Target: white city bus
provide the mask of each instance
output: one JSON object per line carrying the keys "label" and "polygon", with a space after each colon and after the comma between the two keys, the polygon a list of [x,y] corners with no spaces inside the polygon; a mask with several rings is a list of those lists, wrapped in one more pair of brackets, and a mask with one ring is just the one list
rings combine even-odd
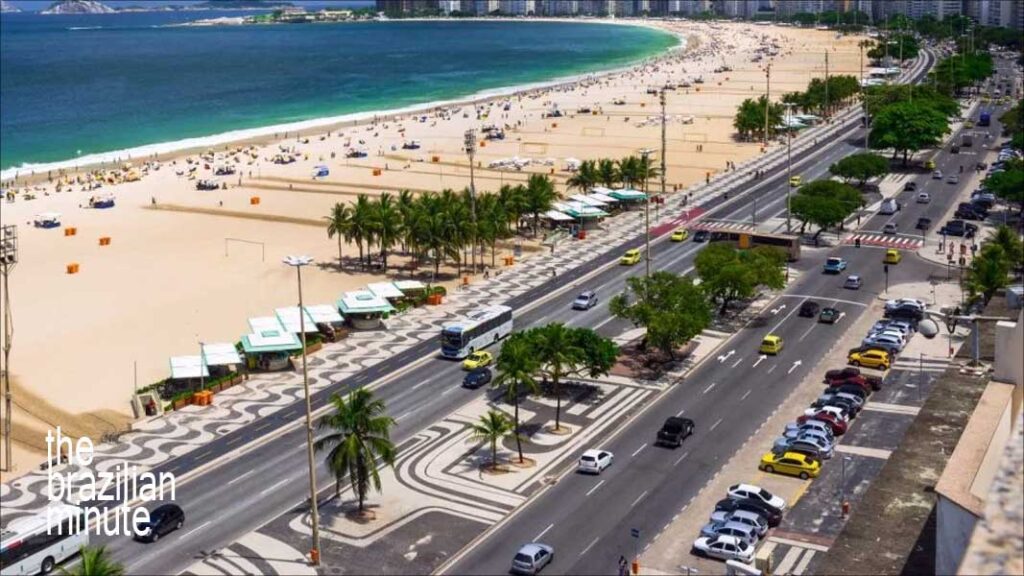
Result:
{"label": "white city bus", "polygon": [[70,504],[56,503],[50,505],[47,509],[33,516],[16,519],[0,532],[0,575],[5,576],[44,574],[51,572],[55,566],[78,553],[83,546],[87,546],[89,542],[89,532],[84,523],[84,517],[82,508]]}
{"label": "white city bus", "polygon": [[481,308],[468,313],[464,319],[444,324],[442,328],[441,339],[442,353],[445,357],[462,359],[475,351],[483,348],[510,334],[513,328],[512,309],[506,306],[496,305]]}

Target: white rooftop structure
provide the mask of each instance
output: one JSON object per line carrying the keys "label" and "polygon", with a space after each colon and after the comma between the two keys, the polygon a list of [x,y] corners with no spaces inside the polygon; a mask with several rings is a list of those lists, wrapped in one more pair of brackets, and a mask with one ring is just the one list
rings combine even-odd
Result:
{"label": "white rooftop structure", "polygon": [[556,210],[549,210],[542,215],[543,217],[553,221],[559,222],[572,221],[576,219],[568,215],[563,213]]}
{"label": "white rooftop structure", "polygon": [[[293,334],[301,334],[303,327],[300,321],[299,308],[296,306],[293,307],[277,308],[275,312],[277,318],[284,329]],[[307,306],[303,320],[305,324],[304,327],[306,333],[317,333],[316,323],[310,314]]]}
{"label": "white rooftop structure", "polygon": [[205,377],[209,377],[209,372],[207,367],[199,355],[192,355],[190,356],[176,356],[170,358],[171,378],[176,379],[184,379]]}
{"label": "white rooftop structure", "polygon": [[231,365],[241,364],[242,360],[235,346],[230,343],[212,343],[210,344],[203,344],[201,348],[206,366]]}
{"label": "white rooftop structure", "polygon": [[570,196],[570,200],[574,200],[586,205],[591,206],[598,208],[604,208],[608,203],[583,194],[575,194]]}
{"label": "white rooftop structure", "polygon": [[323,323],[333,325],[342,323],[344,320],[342,316],[338,311],[336,307],[328,304],[316,305],[304,307],[307,313],[315,323]]}
{"label": "white rooftop structure", "polygon": [[618,200],[614,198],[603,193],[593,192],[586,197],[605,203],[603,204],[614,204],[618,203]]}
{"label": "white rooftop structure", "polygon": [[391,282],[380,282],[378,283],[371,283],[367,285],[367,289],[376,296],[383,299],[401,298],[404,297],[404,293]]}
{"label": "white rooftop structure", "polygon": [[343,293],[342,297],[338,302],[338,308],[343,315],[362,313],[389,312],[394,310],[393,306],[385,299],[367,290],[358,290]]}
{"label": "white rooftop structure", "polygon": [[278,318],[269,316],[267,317],[259,317],[249,318],[248,321],[251,331],[255,334],[259,334],[267,332],[285,333],[285,330]]}
{"label": "white rooftop structure", "polygon": [[427,285],[417,280],[398,280],[393,283],[395,287],[404,292],[410,291],[426,290]]}

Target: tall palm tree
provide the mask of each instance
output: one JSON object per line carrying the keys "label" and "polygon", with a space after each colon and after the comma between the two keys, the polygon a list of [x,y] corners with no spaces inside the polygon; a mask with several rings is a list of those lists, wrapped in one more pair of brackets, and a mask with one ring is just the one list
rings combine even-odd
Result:
{"label": "tall palm tree", "polygon": [[640,156],[636,161],[636,170],[645,192],[648,190],[648,180],[659,176],[659,171],[652,159],[648,156]]}
{"label": "tall palm tree", "polygon": [[556,414],[555,431],[560,430],[560,418],[561,398],[560,387],[561,381],[566,375],[574,372],[584,353],[577,345],[573,337],[572,330],[561,323],[555,322],[529,331],[533,345],[534,353],[540,365],[540,369],[546,380],[550,379],[556,399]]}
{"label": "tall palm tree", "polygon": [[568,190],[578,189],[582,192],[587,192],[600,181],[595,161],[591,160],[587,160],[582,162],[574,174],[567,179],[566,184]]}
{"label": "tall palm tree", "polygon": [[447,217],[442,199],[438,194],[428,193],[419,197],[418,202],[416,219],[414,223],[416,233],[415,242],[420,248],[428,253],[433,261],[435,278],[439,273],[439,268],[446,255],[447,243],[446,235]]}
{"label": "tall palm tree", "polygon": [[408,233],[409,224],[414,216],[415,204],[415,197],[412,192],[406,189],[400,191],[397,197],[397,205],[402,217],[403,226],[402,247],[402,252],[413,251],[415,249],[408,244]]}
{"label": "tall palm tree", "polygon": [[540,214],[550,209],[553,203],[558,197],[554,189],[554,185],[546,175],[538,174],[531,174],[528,180],[526,190],[526,200],[527,212],[533,214],[533,235],[536,237]]}
{"label": "tall palm tree", "polygon": [[352,209],[346,204],[338,202],[333,207],[330,216],[324,217],[328,222],[327,231],[329,239],[337,236],[338,248],[339,266],[343,266],[342,244],[344,239],[349,235],[349,231],[351,227],[352,215]]}
{"label": "tall palm tree", "polygon": [[611,188],[619,181],[620,177],[614,161],[610,159],[603,159],[598,162],[598,173],[600,182],[606,187]]}
{"label": "tall palm tree", "polygon": [[387,261],[388,251],[399,242],[402,237],[404,225],[402,212],[391,194],[383,192],[374,205],[372,225],[374,233],[381,251],[383,270],[387,272]]}
{"label": "tall palm tree", "polygon": [[499,201],[498,196],[492,193],[487,193],[480,196],[477,203],[478,233],[481,246],[481,262],[483,258],[483,252],[482,247],[485,242],[490,249],[492,260],[492,267],[495,267],[496,253],[495,247],[498,239],[504,238],[509,235],[507,226],[508,217]]}
{"label": "tall palm tree", "polygon": [[516,435],[514,423],[502,412],[490,409],[486,415],[481,415],[477,423],[470,424],[471,433],[468,442],[488,442],[491,450],[491,468],[496,469],[498,465],[497,454],[497,442],[506,438]]}
{"label": "tall palm tree", "polygon": [[[373,238],[373,231],[374,209],[373,205],[369,198],[366,194],[359,194],[356,203],[352,210],[351,224],[349,229],[350,239],[356,242],[359,248],[360,256],[360,260],[365,265],[369,265],[369,253]],[[366,258],[364,263],[364,242],[366,246],[365,257]]]}
{"label": "tall palm tree", "polygon": [[638,160],[635,156],[629,156],[617,161],[618,172],[622,183],[625,187],[634,187],[640,180],[640,178],[637,164]]}
{"label": "tall palm tree", "polygon": [[358,510],[363,513],[366,494],[371,486],[379,492],[381,488],[378,460],[388,466],[393,466],[398,451],[390,439],[390,429],[395,423],[394,419],[386,415],[384,402],[374,398],[372,393],[364,388],[358,388],[348,394],[347,399],[336,393],[330,397],[334,411],[319,420],[318,429],[331,431],[314,443],[314,450],[318,452],[328,448],[327,465],[336,478],[336,495],[340,495],[340,483],[347,475],[358,498]]}
{"label": "tall palm tree", "polygon": [[63,568],[60,573],[71,576],[119,576],[123,575],[125,571],[123,566],[119,563],[111,559],[104,546],[93,547],[85,546],[80,549],[80,562],[69,570]]}
{"label": "tall palm tree", "polygon": [[514,406],[514,419],[517,448],[520,464],[524,461],[522,450],[522,438],[520,434],[519,407],[520,396],[537,392],[538,388],[534,376],[540,366],[534,354],[529,337],[522,332],[517,332],[510,335],[503,346],[496,363],[496,367],[498,374],[491,384],[495,387],[506,386],[506,397]]}
{"label": "tall palm tree", "polygon": [[506,228],[511,232],[510,226],[514,221],[518,232],[518,222],[524,212],[523,206],[524,202],[523,196],[525,188],[520,185],[514,187],[508,184],[505,184],[500,187],[498,194],[498,202],[507,219]]}

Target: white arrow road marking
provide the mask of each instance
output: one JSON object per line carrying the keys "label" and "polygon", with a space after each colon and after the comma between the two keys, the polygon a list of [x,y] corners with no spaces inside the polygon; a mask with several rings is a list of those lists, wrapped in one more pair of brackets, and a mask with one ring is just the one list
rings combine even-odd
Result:
{"label": "white arrow road marking", "polygon": [[729,352],[723,355],[718,355],[718,360],[723,363],[733,355],[737,352],[734,350],[730,350]]}
{"label": "white arrow road marking", "polygon": [[753,366],[753,367],[757,367],[761,362],[767,358],[767,355],[760,355],[758,359]]}
{"label": "white arrow road marking", "polygon": [[802,364],[802,360],[798,360],[793,363],[793,364],[787,373],[788,374],[792,373],[794,370]]}
{"label": "white arrow road marking", "polygon": [[846,315],[845,312],[841,312],[838,316],[835,321],[837,323],[842,320],[845,315]]}
{"label": "white arrow road marking", "polygon": [[771,314],[776,315],[786,308],[786,304],[781,304],[778,308],[774,308],[770,310]]}

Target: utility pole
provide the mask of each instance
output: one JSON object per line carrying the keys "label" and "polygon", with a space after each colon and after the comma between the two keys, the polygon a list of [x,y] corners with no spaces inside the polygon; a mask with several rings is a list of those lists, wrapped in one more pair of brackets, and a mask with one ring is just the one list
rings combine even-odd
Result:
{"label": "utility pole", "polygon": [[465,132],[464,139],[464,143],[468,157],[470,166],[470,186],[471,214],[473,230],[473,238],[471,244],[471,270],[475,273],[476,267],[476,238],[477,224],[475,200],[475,195],[474,160],[476,148],[476,134],[475,130],[471,129]]}
{"label": "utility pole", "polygon": [[640,152],[643,160],[644,177],[643,184],[645,197],[644,208],[645,230],[645,276],[650,278],[651,270],[650,235],[650,224],[649,217],[650,197],[647,184],[647,172],[649,165],[649,159],[650,151],[646,148]]}
{"label": "utility pole", "polygon": [[771,63],[769,62],[766,67],[766,98],[764,139],[764,146],[766,149],[768,145],[769,129],[769,120],[770,98],[770,75]]}
{"label": "utility pole", "polygon": [[14,224],[1,226],[0,231],[0,274],[2,274],[3,314],[3,372],[4,395],[4,448],[5,458],[3,470],[7,472],[13,471],[11,429],[12,431],[12,397],[10,381],[10,363],[9,359],[13,335],[13,322],[11,310],[8,278],[17,261],[18,252],[17,229]]}
{"label": "utility pole", "polygon": [[787,233],[791,233],[791,212],[790,208],[791,200],[792,178],[791,146],[792,134],[790,116],[793,103],[784,104],[786,108],[787,140],[787,160],[786,205],[786,225]]}
{"label": "utility pole", "polygon": [[667,139],[666,132],[667,124],[666,101],[666,91],[663,87],[660,94],[661,114],[661,148],[660,171],[660,195],[659,202],[663,202],[666,194],[666,173]]}
{"label": "utility pole", "polygon": [[828,86],[829,76],[829,56],[826,48],[825,57],[825,114],[827,119],[830,116],[829,111],[829,96],[828,92],[829,84]]}

